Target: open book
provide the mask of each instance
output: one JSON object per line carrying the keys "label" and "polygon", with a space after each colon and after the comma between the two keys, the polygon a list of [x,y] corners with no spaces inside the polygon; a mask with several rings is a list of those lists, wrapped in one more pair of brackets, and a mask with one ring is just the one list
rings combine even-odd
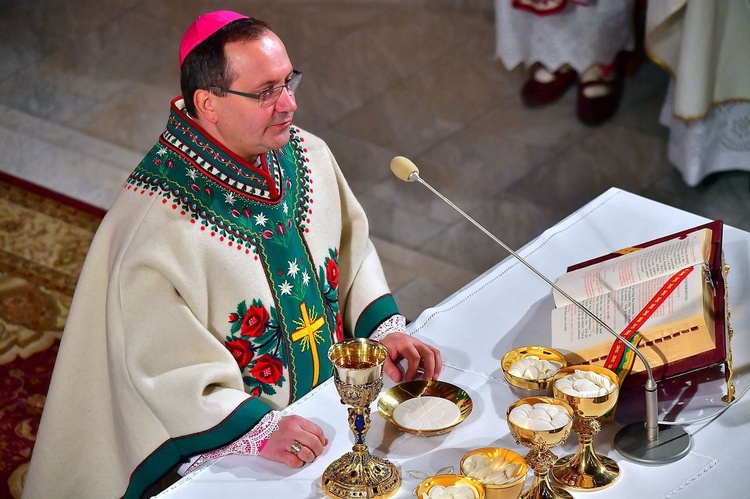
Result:
{"label": "open book", "polygon": [[[649,362],[657,379],[669,377],[722,362],[726,359],[726,296],[723,257],[721,248],[723,225],[720,220],[610,254],[572,267],[557,280],[558,286],[621,335],[638,330],[642,336],[639,348]],[[552,313],[552,347],[565,354],[570,364],[604,364],[615,342],[622,343],[558,292],[554,291],[555,308]],[[636,360],[626,384],[631,386],[645,382],[645,369],[640,360]]]}

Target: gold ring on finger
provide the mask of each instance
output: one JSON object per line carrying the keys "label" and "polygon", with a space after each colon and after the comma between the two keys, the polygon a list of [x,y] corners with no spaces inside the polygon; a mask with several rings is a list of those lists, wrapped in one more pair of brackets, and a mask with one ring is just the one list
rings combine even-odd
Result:
{"label": "gold ring on finger", "polygon": [[290,452],[297,456],[300,451],[301,451],[303,446],[296,440],[295,440],[291,442],[290,447]]}

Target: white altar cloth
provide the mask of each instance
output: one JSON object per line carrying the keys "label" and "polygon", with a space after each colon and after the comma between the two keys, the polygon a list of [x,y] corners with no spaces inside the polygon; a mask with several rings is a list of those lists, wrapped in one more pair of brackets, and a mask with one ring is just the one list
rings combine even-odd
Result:
{"label": "white altar cloth", "polygon": [[[456,473],[461,456],[477,447],[494,446],[506,447],[524,456],[529,450],[515,443],[508,429],[505,412],[515,399],[503,379],[499,364],[503,353],[522,345],[550,345],[550,315],[553,305],[549,286],[520,263],[509,257],[434,308],[427,309],[409,328],[412,333],[441,348],[445,365],[441,379],[465,389],[475,405],[469,418],[446,435],[427,438],[399,432],[377,414],[376,402],[372,406],[372,425],[365,441],[373,454],[392,460],[402,471],[402,485],[395,498],[410,498],[421,479],[451,465]],[[750,486],[750,474],[745,470],[746,434],[750,429],[750,405],[744,397],[713,421],[685,426],[692,437],[691,453],[677,462],[658,466],[646,466],[625,460],[612,447],[613,436],[623,423],[643,420],[645,407],[640,390],[632,390],[621,397],[617,423],[606,424],[594,440],[596,451],[616,460],[621,470],[621,477],[612,487],[596,492],[571,492],[574,497],[607,498],[662,498],[745,497]],[[189,474],[157,497],[171,499],[209,497],[236,498],[257,497],[312,498],[324,497],[320,486],[321,476],[328,464],[350,450],[354,440],[346,422],[346,410],[330,380],[285,411],[307,417],[323,427],[330,442],[323,455],[299,471],[256,457],[228,456]],[[554,281],[569,265],[707,222],[704,218],[613,188],[543,233],[517,252]],[[736,388],[740,396],[748,386],[750,361],[748,294],[750,282],[750,234],[725,225],[724,250],[730,269],[728,278]],[[659,384],[660,420],[685,421],[712,414],[726,405],[720,400],[727,387],[719,370],[708,370]],[[552,450],[559,456],[574,453],[578,442],[574,433],[565,444]],[[384,391],[393,384],[386,378]]]}

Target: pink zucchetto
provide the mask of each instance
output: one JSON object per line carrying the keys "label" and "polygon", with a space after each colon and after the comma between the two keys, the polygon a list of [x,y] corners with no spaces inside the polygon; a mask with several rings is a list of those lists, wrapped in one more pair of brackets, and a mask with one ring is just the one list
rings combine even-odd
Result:
{"label": "pink zucchetto", "polygon": [[248,16],[232,11],[226,10],[220,10],[207,13],[200,16],[190,25],[183,36],[180,45],[179,63],[181,67],[186,56],[198,45],[214,33],[231,22],[239,19],[248,18]]}

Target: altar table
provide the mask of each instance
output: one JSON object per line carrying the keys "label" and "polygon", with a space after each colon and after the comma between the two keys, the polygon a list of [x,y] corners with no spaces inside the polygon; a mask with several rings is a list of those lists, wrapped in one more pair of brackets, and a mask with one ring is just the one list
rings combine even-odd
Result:
{"label": "altar table", "polygon": [[[554,306],[549,285],[510,256],[432,309],[427,309],[408,327],[411,333],[441,349],[444,365],[441,379],[464,389],[473,399],[473,411],[465,421],[444,436],[424,437],[400,432],[377,414],[377,402],[372,404],[372,424],[365,440],[372,454],[387,458],[400,468],[403,482],[395,498],[410,498],[423,477],[458,469],[460,458],[474,448],[493,446],[505,447],[525,456],[529,450],[515,443],[506,423],[506,410],[515,399],[501,373],[500,359],[508,350],[525,345],[551,345],[550,314]],[[737,402],[714,420],[685,426],[693,441],[689,455],[671,464],[648,466],[626,460],[612,448],[613,437],[623,424],[644,420],[645,406],[641,390],[623,392],[617,411],[617,422],[605,424],[594,440],[596,451],[617,461],[621,471],[620,479],[608,488],[595,492],[570,491],[574,497],[595,499],[633,497],[641,499],[660,498],[750,497],[750,475],[745,464],[750,448],[746,442],[750,427],[750,404],[744,394],[750,382],[749,294],[750,280],[750,233],[724,226],[724,253],[730,269],[728,276],[730,317]],[[224,498],[279,497],[291,499],[324,497],[320,483],[324,470],[333,461],[350,450],[354,440],[347,424],[347,407],[342,404],[331,379],[285,410],[313,420],[323,428],[330,442],[323,455],[298,471],[257,457],[226,456],[185,476],[157,497],[169,499],[220,497]],[[569,265],[707,222],[703,218],[612,187],[516,252],[554,281]],[[720,369],[708,369],[659,383],[659,420],[689,421],[714,413],[727,406],[721,399],[727,389]],[[574,453],[578,442],[574,432],[564,445],[551,449],[559,456]],[[384,391],[394,385],[386,376]]]}

